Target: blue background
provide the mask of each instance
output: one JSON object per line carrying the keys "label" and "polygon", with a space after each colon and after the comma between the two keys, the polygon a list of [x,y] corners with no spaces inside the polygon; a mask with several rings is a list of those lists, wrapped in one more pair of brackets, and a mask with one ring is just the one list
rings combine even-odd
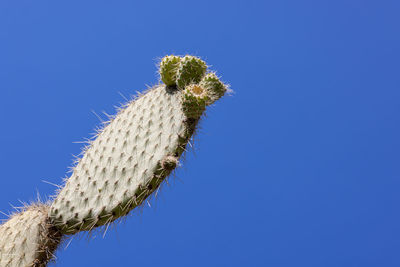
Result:
{"label": "blue background", "polygon": [[7,213],[21,201],[35,200],[37,190],[44,199],[54,193],[55,187],[41,180],[59,184],[82,145],[74,143],[90,136],[100,120],[90,111],[114,113],[114,106],[126,101],[119,93],[128,96],[158,82],[156,63],[165,54],[192,54],[202,57],[236,92],[209,109],[196,138],[196,149],[188,154],[183,166],[163,189],[161,196],[148,207],[112,227],[102,239],[102,232],[75,237],[65,250],[68,240],[57,254],[57,266],[374,266],[400,266],[400,74],[400,30],[399,1],[314,0],[234,1],[132,1],[50,1],[2,0],[0,6],[0,210]]}

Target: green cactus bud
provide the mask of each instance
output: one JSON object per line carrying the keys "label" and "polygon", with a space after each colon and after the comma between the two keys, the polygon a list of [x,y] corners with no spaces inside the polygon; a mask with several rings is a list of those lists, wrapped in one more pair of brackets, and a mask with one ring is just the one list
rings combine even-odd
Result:
{"label": "green cactus bud", "polygon": [[194,84],[192,84],[187,86],[183,92],[182,101],[182,103],[183,111],[187,118],[197,119],[201,116],[204,111],[206,107],[206,103],[208,102],[208,98],[206,90],[202,87],[198,85]]}
{"label": "green cactus bud", "polygon": [[161,80],[168,86],[172,86],[176,85],[176,78],[178,69],[180,65],[180,57],[172,55],[170,56],[166,56],[161,60],[159,72],[160,72]]}
{"label": "green cactus bud", "polygon": [[178,88],[183,89],[188,85],[194,83],[199,83],[202,78],[205,74],[207,69],[207,66],[205,62],[198,58],[193,56],[186,56],[181,59],[180,66],[178,69],[177,77],[176,82]]}
{"label": "green cactus bud", "polygon": [[207,73],[200,82],[199,85],[204,88],[207,92],[209,98],[207,104],[208,105],[212,104],[213,103],[220,98],[225,94],[227,90],[227,86],[219,80],[215,73]]}

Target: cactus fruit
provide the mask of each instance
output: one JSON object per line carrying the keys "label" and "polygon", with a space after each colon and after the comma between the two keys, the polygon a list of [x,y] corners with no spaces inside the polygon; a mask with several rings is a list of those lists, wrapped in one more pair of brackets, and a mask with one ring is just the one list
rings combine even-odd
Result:
{"label": "cactus fruit", "polygon": [[160,63],[160,77],[165,84],[157,85],[126,105],[98,133],[95,139],[86,147],[63,188],[58,191],[50,206],[40,204],[32,205],[10,219],[0,227],[0,266],[46,266],[63,235],[76,233],[80,231],[89,231],[96,227],[108,224],[126,214],[143,203],[160,185],[165,179],[179,164],[179,158],[186,151],[186,147],[195,131],[198,122],[206,107],[224,95],[228,87],[222,83],[214,73],[207,73],[207,67],[205,62],[196,57],[190,56],[179,57],[175,56],[166,56]]}
{"label": "cactus fruit", "polygon": [[53,254],[59,243],[62,235],[50,224],[48,216],[47,216],[49,207],[43,204],[36,204],[14,215],[6,222],[0,226],[0,235],[1,239],[0,246],[0,266],[5,267],[45,266],[49,260],[53,257]]}

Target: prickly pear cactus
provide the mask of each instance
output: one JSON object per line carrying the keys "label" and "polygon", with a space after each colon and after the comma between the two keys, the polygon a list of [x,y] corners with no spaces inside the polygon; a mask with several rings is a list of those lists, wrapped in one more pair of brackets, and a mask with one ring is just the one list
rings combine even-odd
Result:
{"label": "prickly pear cactus", "polygon": [[0,226],[0,266],[7,267],[45,266],[49,260],[53,257],[53,253],[60,241],[61,235],[49,222],[48,213],[48,206],[44,205],[34,205],[13,216],[6,222]]}
{"label": "prickly pear cactus", "polygon": [[158,188],[161,183],[178,164],[178,161],[194,131],[198,120],[205,109],[209,94],[213,89],[211,83],[207,83],[204,88],[197,83],[202,81],[206,71],[206,64],[198,58],[187,56],[180,58],[173,55],[162,59],[160,66],[160,77],[170,86],[160,85],[156,86],[130,103],[100,132],[95,140],[89,146],[62,190],[54,200],[49,215],[57,227],[65,234],[72,234],[79,231],[86,230],[109,223],[126,214],[131,210],[139,205]]}
{"label": "prickly pear cactus", "polygon": [[45,266],[52,256],[63,235],[75,234],[80,231],[89,231],[96,227],[107,224],[127,214],[133,209],[141,205],[152,193],[156,191],[164,180],[179,164],[179,158],[186,151],[186,147],[195,131],[197,123],[208,105],[212,104],[226,93],[227,88],[213,72],[207,73],[207,64],[195,56],[167,56],[160,61],[160,78],[165,83],[155,86],[126,105],[98,133],[95,139],[84,150],[81,158],[73,169],[72,175],[65,181],[64,187],[59,190],[50,206],[39,204],[33,205],[13,216],[4,224],[0,226],[0,266]]}

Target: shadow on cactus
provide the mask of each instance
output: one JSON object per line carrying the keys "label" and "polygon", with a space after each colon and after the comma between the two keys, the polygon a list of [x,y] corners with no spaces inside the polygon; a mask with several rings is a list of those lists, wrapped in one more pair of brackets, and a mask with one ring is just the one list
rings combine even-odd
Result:
{"label": "shadow on cactus", "polygon": [[[7,246],[9,253],[0,253],[0,266],[24,266],[29,263],[33,266],[45,266],[53,254],[62,235],[71,235],[81,231],[90,231],[97,227],[109,224],[139,206],[158,189],[167,176],[179,165],[179,161],[195,131],[198,121],[208,106],[212,104],[226,93],[228,89],[213,72],[207,72],[207,64],[195,56],[166,56],[161,60],[159,68],[162,82],[122,107],[118,112],[98,133],[96,137],[84,150],[81,157],[72,171],[72,175],[66,180],[64,185],[55,195],[52,203],[48,206],[42,205],[40,209],[28,209],[16,215],[0,226],[0,234],[6,233],[7,237],[0,242],[0,247]],[[16,234],[12,231],[17,231],[19,236],[30,235],[35,242],[27,246],[12,244]],[[28,215],[40,219],[32,220],[34,229],[23,229],[32,225],[15,223]],[[13,260],[17,253],[21,259],[17,265]],[[46,251],[46,257],[37,251]]]}

